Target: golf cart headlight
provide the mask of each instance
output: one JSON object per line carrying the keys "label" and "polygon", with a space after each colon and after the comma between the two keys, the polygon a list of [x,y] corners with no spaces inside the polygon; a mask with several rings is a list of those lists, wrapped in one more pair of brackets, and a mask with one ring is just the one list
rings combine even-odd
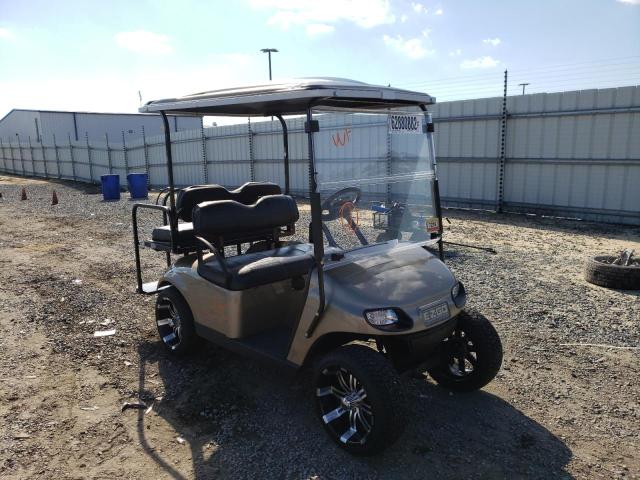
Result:
{"label": "golf cart headlight", "polygon": [[397,324],[399,320],[398,316],[394,310],[390,309],[384,309],[380,310],[369,311],[365,313],[366,321],[371,325],[375,327],[386,327]]}
{"label": "golf cart headlight", "polygon": [[466,303],[466,292],[464,286],[461,282],[456,282],[456,284],[452,287],[451,292],[452,299],[454,303],[458,308],[463,308]]}

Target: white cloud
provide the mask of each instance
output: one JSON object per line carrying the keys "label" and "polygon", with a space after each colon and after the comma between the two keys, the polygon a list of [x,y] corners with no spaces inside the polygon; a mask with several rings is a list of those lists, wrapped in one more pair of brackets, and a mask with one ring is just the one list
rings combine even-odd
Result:
{"label": "white cloud", "polygon": [[156,55],[163,55],[173,53],[173,48],[170,44],[170,39],[167,35],[141,30],[138,31],[124,32],[117,33],[114,38],[119,47],[138,53]]}
{"label": "white cloud", "polygon": [[455,49],[457,50],[450,51],[449,54],[450,57],[456,57],[461,55],[462,54],[462,50],[460,49]]}
{"label": "white cloud", "polygon": [[420,32],[424,38],[429,38],[431,33],[431,29],[427,28],[426,28]]}
{"label": "white cloud", "polygon": [[12,33],[9,29],[0,27],[0,39],[11,39],[13,38],[13,34]]}
{"label": "white cloud", "polygon": [[[162,98],[168,98],[237,85],[265,82],[268,77],[265,58],[260,57],[260,53],[249,54],[239,53],[209,55],[195,67],[179,63],[158,65],[154,62],[152,66],[142,64],[138,67],[118,66],[103,71],[69,72],[64,71],[48,72],[46,83],[35,77],[18,80],[8,81],[0,77],[0,91],[11,92],[11,96],[0,95],[0,117],[13,108],[24,108],[81,111],[136,112],[139,105],[137,91],[141,90],[144,101]],[[236,118],[232,122],[241,123],[241,119]]]}
{"label": "white cloud", "polygon": [[400,19],[401,23],[405,23],[408,19],[408,16],[406,14],[402,14],[404,15],[401,15]]}
{"label": "white cloud", "polygon": [[295,25],[320,24],[333,24],[343,21],[351,22],[362,28],[370,28],[380,25],[394,23],[396,19],[392,13],[389,0],[326,0],[322,1],[314,0],[250,0],[250,5],[255,9],[267,9],[276,11],[269,18],[267,23],[285,30]]}
{"label": "white cloud", "polygon": [[423,44],[423,40],[419,38],[407,39],[405,40],[402,36],[398,35],[395,37],[391,37],[388,35],[384,35],[383,40],[386,45],[396,50],[406,56],[412,59],[419,59],[435,53],[435,51],[425,48]]}
{"label": "white cloud", "polygon": [[443,15],[443,10],[444,9],[440,8],[435,11],[435,15]]}
{"label": "white cloud", "polygon": [[627,4],[636,5],[640,5],[640,0],[617,0],[618,2]]}
{"label": "white cloud", "polygon": [[489,44],[495,47],[501,43],[501,39],[497,37],[492,39],[493,38],[484,39],[483,42],[485,44]]}
{"label": "white cloud", "polygon": [[498,66],[501,62],[489,56],[484,56],[476,59],[470,60],[465,60],[460,64],[460,68],[465,69],[477,69],[492,68]]}
{"label": "white cloud", "polygon": [[427,9],[420,3],[418,3],[412,2],[411,5],[413,9],[416,13],[427,13]]}
{"label": "white cloud", "polygon": [[310,24],[305,27],[306,33],[310,36],[332,33],[335,29],[335,27],[331,25],[323,24]]}

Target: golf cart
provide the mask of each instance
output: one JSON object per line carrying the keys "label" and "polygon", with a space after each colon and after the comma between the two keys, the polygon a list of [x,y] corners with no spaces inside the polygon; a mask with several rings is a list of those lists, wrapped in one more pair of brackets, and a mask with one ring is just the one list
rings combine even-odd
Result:
{"label": "golf cart", "polygon": [[[296,370],[310,368],[318,417],[333,440],[352,454],[373,454],[397,440],[405,421],[403,388],[399,375],[406,372],[427,372],[443,387],[460,392],[480,389],[495,377],[503,360],[500,338],[484,316],[465,313],[466,291],[443,263],[442,225],[431,116],[426,107],[436,101],[426,94],[341,79],[315,78],[282,83],[213,91],[183,97],[148,102],[139,111],[160,114],[164,120],[168,186],[154,204],[135,204],[132,212],[138,293],[156,294],[156,323],[163,345],[175,356],[191,352],[201,337],[230,349]],[[175,185],[167,113],[189,115],[264,117],[262,134],[270,138],[262,158],[270,158],[274,183],[252,180],[233,190],[216,184],[191,186],[179,189]],[[166,254],[168,269],[157,282],[142,282],[137,216],[140,209],[161,210],[164,222],[141,244]],[[401,239],[401,231],[412,232],[408,239]],[[272,139],[281,132],[281,147]]]}

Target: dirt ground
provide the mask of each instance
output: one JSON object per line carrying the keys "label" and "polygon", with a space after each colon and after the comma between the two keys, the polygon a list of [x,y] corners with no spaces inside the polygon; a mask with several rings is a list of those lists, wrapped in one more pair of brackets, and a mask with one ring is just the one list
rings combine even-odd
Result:
{"label": "dirt ground", "polygon": [[[3,176],[0,185],[0,479],[314,478],[496,478],[640,478],[640,292],[608,290],[588,284],[582,278],[583,261],[589,256],[631,247],[640,253],[640,229],[557,219],[448,210],[447,240],[493,246],[498,255],[456,246],[448,247],[447,263],[468,288],[470,306],[491,317],[503,340],[505,355],[502,372],[481,392],[455,396],[426,379],[405,378],[411,405],[409,426],[397,444],[376,458],[356,458],[342,452],[331,443],[313,414],[306,377],[287,379],[277,370],[209,345],[198,355],[180,361],[167,357],[158,340],[153,319],[153,298],[135,294],[129,200],[104,204],[93,187],[57,181],[32,180]],[[148,280],[162,271],[162,255],[145,250],[142,261]],[[148,408],[120,410],[124,402],[144,402]],[[114,336],[94,338],[93,331],[116,328]],[[61,204],[50,207],[51,189],[56,189]],[[21,187],[26,186],[29,200],[19,201]]]}

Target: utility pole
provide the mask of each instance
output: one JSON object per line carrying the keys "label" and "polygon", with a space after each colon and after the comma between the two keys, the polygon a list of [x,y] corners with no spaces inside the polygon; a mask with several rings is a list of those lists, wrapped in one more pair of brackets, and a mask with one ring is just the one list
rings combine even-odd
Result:
{"label": "utility pole", "polygon": [[260,50],[263,53],[267,53],[268,55],[269,75],[269,79],[271,82],[272,78],[271,53],[277,53],[278,51],[277,49],[273,48],[264,48]]}
{"label": "utility pole", "polygon": [[522,95],[526,94],[525,93],[525,87],[531,84],[529,83],[520,83],[519,86],[522,86]]}

